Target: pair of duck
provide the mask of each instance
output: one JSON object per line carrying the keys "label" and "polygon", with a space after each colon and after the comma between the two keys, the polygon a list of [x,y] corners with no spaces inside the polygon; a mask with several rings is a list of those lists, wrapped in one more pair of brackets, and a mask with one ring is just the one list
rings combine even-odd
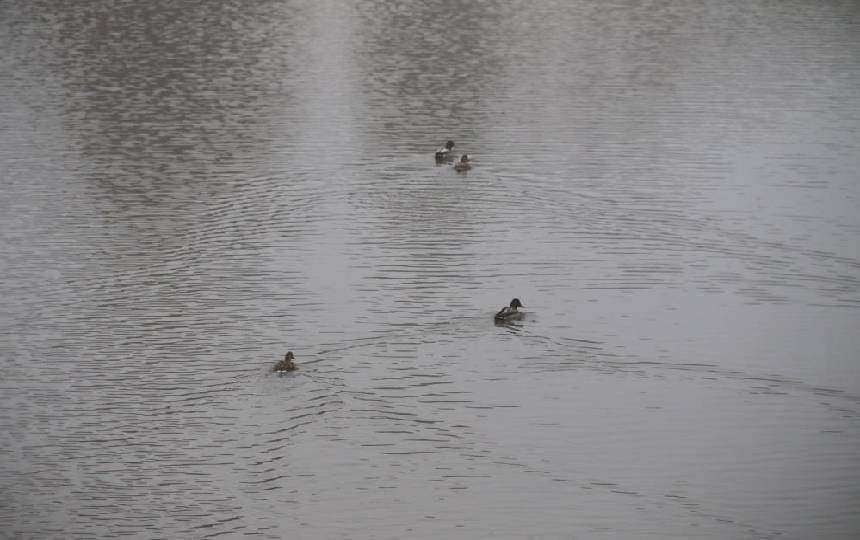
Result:
{"label": "pair of duck", "polygon": [[[513,298],[508,307],[504,307],[493,316],[496,323],[505,323],[509,321],[522,319],[523,313],[517,310],[523,306],[518,298]],[[276,363],[272,371],[278,373],[286,373],[298,369],[294,361],[294,356],[292,352],[288,351],[283,360]]]}
{"label": "pair of duck", "polygon": [[[448,140],[445,144],[436,151],[434,156],[437,163],[449,162],[449,161],[453,160],[453,155],[452,150],[455,144],[453,140]],[[471,169],[471,160],[467,154],[463,154],[453,165],[453,167],[456,171],[461,172]]]}

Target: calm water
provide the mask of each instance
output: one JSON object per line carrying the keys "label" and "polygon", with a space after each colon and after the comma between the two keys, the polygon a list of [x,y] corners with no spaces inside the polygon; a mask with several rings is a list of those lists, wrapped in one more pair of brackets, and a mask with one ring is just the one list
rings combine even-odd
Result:
{"label": "calm water", "polygon": [[[5,0],[0,6],[0,538],[452,538],[855,539],[860,532],[860,11],[855,1],[602,2],[538,1],[114,1],[68,2]],[[450,137],[476,160],[466,175],[433,163],[432,151]],[[517,295],[529,314],[520,324],[494,327],[491,315]],[[300,371],[281,377],[267,372],[288,348],[296,353]]]}

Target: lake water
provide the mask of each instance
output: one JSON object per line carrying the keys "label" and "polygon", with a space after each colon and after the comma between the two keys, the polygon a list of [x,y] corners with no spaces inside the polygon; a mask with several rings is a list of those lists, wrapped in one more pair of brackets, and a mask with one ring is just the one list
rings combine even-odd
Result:
{"label": "lake water", "polygon": [[[0,538],[148,538],[856,539],[860,530],[860,5],[852,0],[687,2],[672,0],[598,2],[574,1],[110,1],[5,1],[0,8]],[[449,138],[475,159],[464,175],[434,163],[432,152]],[[526,305],[524,321],[494,326],[492,314],[516,296]],[[288,349],[301,367],[285,377],[269,371]]]}

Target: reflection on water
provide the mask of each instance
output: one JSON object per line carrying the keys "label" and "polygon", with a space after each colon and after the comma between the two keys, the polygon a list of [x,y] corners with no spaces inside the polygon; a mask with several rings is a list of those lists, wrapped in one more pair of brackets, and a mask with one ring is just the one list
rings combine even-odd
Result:
{"label": "reflection on water", "polygon": [[[860,340],[860,253],[857,242],[860,11],[850,2],[730,2],[715,9],[684,3],[448,2],[139,2],[105,0],[65,5],[41,1],[0,4],[0,116],[0,297],[0,536],[12,538],[356,537],[588,538],[854,538],[860,526],[855,508],[860,486]],[[431,153],[449,137],[476,160],[465,176],[435,164]],[[491,316],[515,295],[527,306],[524,320],[496,327]],[[268,372],[288,348],[296,352],[299,370],[283,377]]]}

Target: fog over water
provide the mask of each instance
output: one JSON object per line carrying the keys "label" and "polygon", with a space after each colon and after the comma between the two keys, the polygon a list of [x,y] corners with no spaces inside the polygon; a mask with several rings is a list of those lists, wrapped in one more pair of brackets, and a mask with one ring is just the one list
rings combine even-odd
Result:
{"label": "fog over water", "polygon": [[[0,539],[154,538],[787,539],[856,539],[860,533],[860,9],[854,0],[685,2],[680,0],[561,1],[182,0],[8,1],[0,2],[0,506]],[[474,161],[468,173],[434,161],[433,152],[449,138]],[[495,326],[492,315],[516,296],[523,301],[525,319]],[[300,369],[285,376],[270,371],[289,349]]]}

